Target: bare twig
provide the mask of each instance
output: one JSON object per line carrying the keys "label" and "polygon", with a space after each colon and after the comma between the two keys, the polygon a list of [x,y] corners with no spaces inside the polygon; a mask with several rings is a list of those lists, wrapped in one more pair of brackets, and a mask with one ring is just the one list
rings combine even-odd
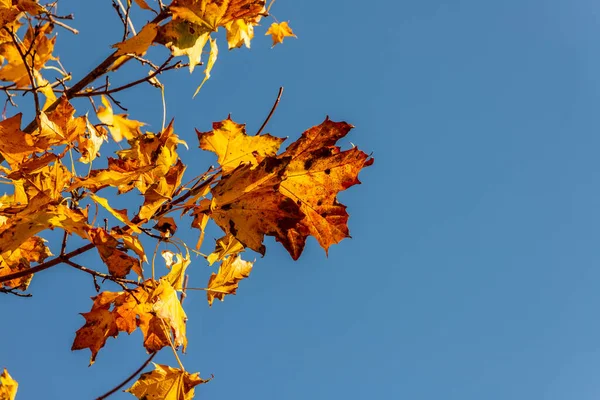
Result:
{"label": "bare twig", "polygon": [[110,396],[116,392],[137,376],[152,360],[156,356],[157,352],[153,352],[145,362],[134,372],[123,381],[116,386],[112,389],[99,397],[95,400],[102,400]]}
{"label": "bare twig", "polygon": [[258,131],[257,130],[256,136],[260,135],[260,134],[263,130],[269,121],[276,109],[280,101],[283,91],[284,87],[280,87],[279,90],[278,95],[272,107],[272,108],[267,117]]}

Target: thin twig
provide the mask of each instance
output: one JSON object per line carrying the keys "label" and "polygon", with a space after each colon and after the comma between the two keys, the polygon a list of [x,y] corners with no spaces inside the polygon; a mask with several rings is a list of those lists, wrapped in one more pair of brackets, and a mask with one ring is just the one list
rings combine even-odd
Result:
{"label": "thin twig", "polygon": [[280,87],[279,90],[278,95],[269,114],[258,131],[257,130],[256,136],[260,135],[260,134],[263,130],[269,121],[276,109],[280,101],[283,91],[284,87]]}
{"label": "thin twig", "polygon": [[145,369],[147,365],[151,362],[154,357],[156,356],[157,352],[153,352],[145,362],[134,372],[123,381],[112,389],[99,397],[95,400],[102,400],[110,396],[116,392],[124,386],[130,381],[138,375],[141,371]]}

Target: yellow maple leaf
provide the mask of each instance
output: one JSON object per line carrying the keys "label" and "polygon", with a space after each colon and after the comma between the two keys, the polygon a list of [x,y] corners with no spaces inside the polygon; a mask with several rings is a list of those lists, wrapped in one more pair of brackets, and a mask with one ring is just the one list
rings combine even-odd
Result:
{"label": "yellow maple leaf", "polygon": [[246,134],[245,124],[236,124],[230,117],[222,121],[213,123],[213,131],[203,132],[196,130],[199,141],[199,147],[217,154],[218,158],[218,162],[221,166],[224,172],[228,172],[234,169],[241,164],[245,163],[249,163],[255,166],[266,156],[275,156],[281,144],[285,139],[272,136],[268,134],[257,136],[250,136]]}
{"label": "yellow maple leaf", "polygon": [[[14,400],[18,389],[18,384],[9,374],[6,367],[0,375],[0,400]],[[204,383],[203,381],[198,383]]]}
{"label": "yellow maple leaf", "polygon": [[98,107],[97,116],[100,121],[108,126],[111,134],[113,138],[116,142],[120,142],[124,138],[131,140],[141,135],[141,132],[139,128],[145,124],[139,121],[127,119],[127,114],[114,114],[111,104],[105,96],[102,96],[101,100],[104,107]]}
{"label": "yellow maple leaf", "polygon": [[239,255],[233,255],[224,259],[217,273],[213,273],[210,278],[206,290],[208,303],[211,307],[215,298],[223,301],[225,295],[234,294],[235,296],[240,280],[248,277],[253,266],[253,262],[243,261]]}
{"label": "yellow maple leaf", "polygon": [[140,377],[126,392],[131,393],[139,399],[150,400],[191,400],[194,396],[195,386],[208,382],[211,379],[203,380],[198,373],[191,374],[183,370],[170,367],[170,366],[153,363],[155,368],[153,371],[141,375]]}
{"label": "yellow maple leaf", "polygon": [[114,57],[119,57],[128,54],[134,54],[138,56],[143,56],[153,42],[157,35],[158,29],[158,24],[154,23],[148,23],[142,28],[140,32],[136,35],[122,42],[116,44],[111,47],[118,49]]}
{"label": "yellow maple leaf", "polygon": [[273,42],[273,47],[278,44],[283,42],[284,37],[297,37],[289,26],[286,21],[279,23],[272,23],[265,35],[271,35]]}

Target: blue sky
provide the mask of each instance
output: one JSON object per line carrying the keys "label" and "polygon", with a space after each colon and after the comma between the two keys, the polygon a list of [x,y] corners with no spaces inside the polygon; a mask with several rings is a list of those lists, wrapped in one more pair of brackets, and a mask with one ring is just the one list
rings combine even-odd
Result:
{"label": "blue sky", "polygon": [[[177,71],[160,78],[167,86],[168,115],[175,118],[175,129],[191,146],[182,156],[192,171],[203,172],[215,157],[198,149],[194,129],[205,130],[229,114],[255,132],[268,112],[280,85],[285,87],[282,103],[265,131],[292,139],[327,116],[356,125],[346,141],[374,154],[375,164],[360,175],[363,183],[339,195],[349,209],[352,240],[345,240],[325,254],[312,239],[300,260],[294,263],[281,246],[269,239],[266,258],[258,258],[250,278],[242,282],[237,294],[208,308],[203,292],[190,293],[187,302],[189,348],[182,361],[188,369],[216,379],[197,388],[197,399],[309,399],[597,399],[600,394],[600,325],[597,312],[600,301],[598,181],[600,137],[600,31],[597,2],[542,0],[473,1],[331,2],[277,0],[271,11],[279,21],[288,20],[298,36],[271,50],[263,25],[249,50],[225,51],[224,43],[211,78],[194,101],[190,98],[202,74]],[[89,310],[94,288],[87,275],[60,266],[36,275],[31,286],[32,300],[3,296],[0,361],[20,383],[18,399],[94,398],[124,378],[146,358],[138,333],[109,340],[93,366],[88,368],[89,351],[70,352],[75,331],[84,323],[78,313]],[[109,1],[83,2],[61,0],[61,13],[75,12],[79,37],[60,31],[57,52],[66,68],[78,78],[104,58],[122,33]],[[133,118],[150,123],[149,130],[160,130],[161,103],[158,91],[141,87],[120,96]],[[190,268],[192,285],[202,287],[211,271],[199,257]],[[171,353],[165,350],[156,361],[176,365]],[[121,80],[139,76],[140,69],[125,68]],[[182,229],[182,239],[195,244],[196,233]],[[95,258],[80,257],[79,262],[101,268]],[[215,230],[207,234],[207,245],[220,234]],[[137,14],[138,25],[151,17]]]}

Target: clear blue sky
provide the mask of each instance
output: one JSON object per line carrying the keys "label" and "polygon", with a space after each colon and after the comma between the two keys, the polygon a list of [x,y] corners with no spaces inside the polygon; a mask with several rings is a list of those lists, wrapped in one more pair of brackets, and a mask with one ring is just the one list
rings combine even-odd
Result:
{"label": "clear blue sky", "polygon": [[[271,12],[280,20],[288,20],[298,36],[271,50],[262,26],[250,50],[226,51],[224,43],[212,77],[194,101],[190,98],[202,74],[180,71],[163,77],[176,130],[191,146],[183,156],[192,171],[202,172],[215,158],[199,152],[193,128],[204,130],[228,115],[255,131],[266,115],[280,85],[286,87],[282,102],[266,131],[293,138],[328,116],[357,125],[347,140],[374,154],[376,163],[361,174],[362,183],[339,196],[349,207],[352,238],[331,249],[328,259],[313,239],[297,263],[270,239],[265,259],[258,258],[251,278],[241,283],[237,294],[208,308],[203,292],[192,292],[186,301],[189,344],[185,367],[216,379],[196,389],[198,399],[407,399],[414,400],[597,399],[600,395],[600,325],[598,314],[600,299],[600,179],[600,31],[598,2],[545,0],[360,2],[277,0]],[[18,399],[87,399],[99,395],[129,374],[146,358],[138,333],[109,340],[91,368],[87,367],[89,351],[70,352],[74,334],[84,321],[77,313],[89,310],[94,289],[87,275],[58,266],[35,277],[31,286],[32,299],[1,297],[0,361],[20,383]],[[60,31],[57,50],[64,65],[78,78],[111,52],[108,45],[120,40],[121,31],[109,1],[61,1],[61,13],[75,12],[79,38]],[[118,97],[129,107],[132,117],[150,123],[153,131],[160,129],[161,100],[156,90],[137,89]],[[190,268],[193,286],[203,286],[210,272],[200,258]],[[172,354],[165,350],[156,360],[175,365]],[[124,80],[138,75],[140,70],[126,68]],[[197,232],[182,233],[184,239],[194,244]],[[95,259],[82,257],[78,261],[102,268]],[[209,232],[206,243],[219,236],[216,230]],[[136,15],[138,25],[150,16]],[[122,393],[114,399],[134,397]]]}

